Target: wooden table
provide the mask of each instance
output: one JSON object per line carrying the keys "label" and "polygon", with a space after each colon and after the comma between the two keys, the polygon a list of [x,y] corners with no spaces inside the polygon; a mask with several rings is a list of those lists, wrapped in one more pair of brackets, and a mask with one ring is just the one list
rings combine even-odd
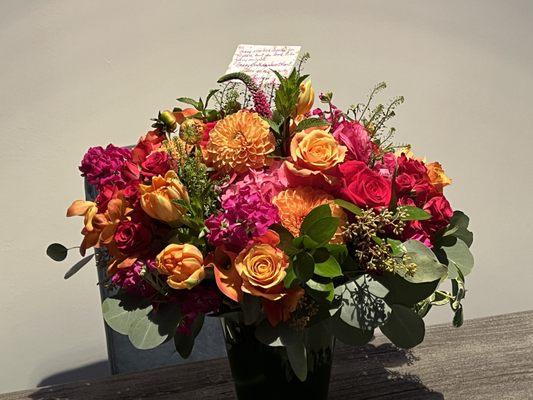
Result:
{"label": "wooden table", "polygon": [[[447,325],[429,327],[424,343],[411,351],[397,350],[382,337],[376,338],[370,345],[360,348],[353,348],[342,345],[337,345],[330,389],[330,399],[371,399],[375,400],[394,399],[453,399],[468,400],[533,399],[533,311],[467,321],[460,330]],[[0,400],[55,399],[100,399],[105,400],[154,399],[221,400],[234,398],[232,382],[226,358],[164,368],[138,373],[115,376],[95,381],[85,381],[0,395]]]}

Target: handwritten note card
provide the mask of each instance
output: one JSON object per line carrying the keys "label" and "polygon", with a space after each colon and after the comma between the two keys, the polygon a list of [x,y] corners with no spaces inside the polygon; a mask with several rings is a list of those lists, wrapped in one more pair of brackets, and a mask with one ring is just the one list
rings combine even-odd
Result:
{"label": "handwritten note card", "polygon": [[226,73],[239,72],[243,72],[253,77],[256,83],[261,86],[268,86],[274,84],[278,80],[271,70],[275,70],[284,76],[288,76],[294,67],[301,47],[299,46],[278,46],[256,45],[241,44],[237,47]]}

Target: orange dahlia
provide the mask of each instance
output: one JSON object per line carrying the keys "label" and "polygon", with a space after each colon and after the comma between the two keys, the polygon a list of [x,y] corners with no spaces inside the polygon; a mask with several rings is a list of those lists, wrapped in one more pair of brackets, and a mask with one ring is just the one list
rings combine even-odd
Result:
{"label": "orange dahlia", "polygon": [[206,147],[206,156],[208,163],[218,170],[226,173],[233,172],[242,173],[252,169],[258,169],[268,164],[267,156],[275,150],[275,140],[269,129],[269,124],[265,121],[256,113],[241,110],[234,114],[229,115],[217,123],[215,127],[211,130],[209,140]]}
{"label": "orange dahlia", "polygon": [[285,190],[279,193],[273,200],[273,202],[279,210],[279,214],[282,225],[295,237],[300,236],[300,227],[305,217],[315,208],[324,204],[329,204],[332,212],[332,215],[340,219],[340,225],[335,235],[332,240],[332,243],[343,243],[342,227],[346,221],[346,216],[341,207],[334,203],[332,196],[321,190],[310,187],[298,187]]}

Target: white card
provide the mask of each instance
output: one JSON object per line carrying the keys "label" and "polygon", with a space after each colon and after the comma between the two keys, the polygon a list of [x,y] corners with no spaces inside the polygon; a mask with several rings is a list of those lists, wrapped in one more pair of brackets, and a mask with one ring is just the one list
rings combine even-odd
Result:
{"label": "white card", "polygon": [[278,82],[278,80],[272,70],[279,72],[282,76],[288,76],[295,66],[301,47],[299,46],[279,46],[257,45],[239,44],[229,65],[226,73],[243,72],[251,76],[257,84],[263,87],[269,86]]}

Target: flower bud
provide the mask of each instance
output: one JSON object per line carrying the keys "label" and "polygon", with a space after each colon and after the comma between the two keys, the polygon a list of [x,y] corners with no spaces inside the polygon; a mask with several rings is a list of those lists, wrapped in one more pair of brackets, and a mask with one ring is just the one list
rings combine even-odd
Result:
{"label": "flower bud", "polygon": [[158,116],[159,121],[164,125],[167,130],[171,132],[175,130],[177,127],[177,123],[176,118],[172,112],[168,110],[167,110],[160,112]]}
{"label": "flower bud", "polygon": [[313,105],[315,92],[309,79],[300,84],[300,93],[298,97],[298,101],[296,109],[296,115],[300,115],[309,113]]}
{"label": "flower bud", "polygon": [[194,145],[198,143],[202,137],[205,125],[201,120],[194,118],[189,118],[181,123],[180,128],[180,138],[185,142],[190,145]]}

